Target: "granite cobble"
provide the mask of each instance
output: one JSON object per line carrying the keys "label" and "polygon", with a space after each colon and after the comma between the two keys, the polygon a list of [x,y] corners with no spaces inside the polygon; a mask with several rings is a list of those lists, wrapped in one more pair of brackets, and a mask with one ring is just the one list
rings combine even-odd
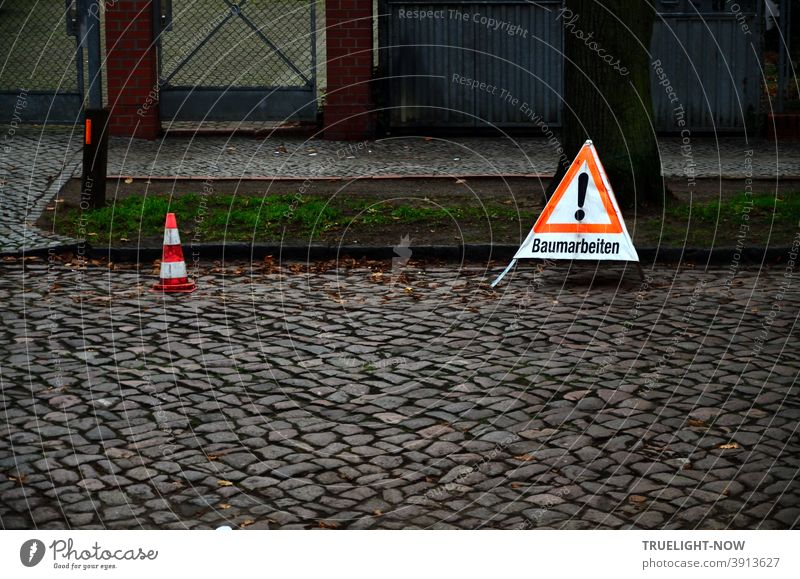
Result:
{"label": "granite cobble", "polygon": [[[404,287],[372,282],[372,270],[389,264],[304,272],[302,266],[282,269],[201,263],[198,292],[184,297],[150,294],[149,269],[30,259],[0,261],[3,347],[0,351],[0,519],[4,528],[363,528],[790,528],[798,526],[798,352],[793,346],[800,296],[786,268],[741,269],[729,294],[717,290],[728,269],[655,267],[647,290],[618,270],[559,265],[539,271],[523,263],[496,292],[487,289],[493,272],[467,264],[449,267],[419,264]],[[336,364],[340,346],[327,333],[335,325],[337,340],[352,346],[353,364]],[[332,280],[339,287],[336,298],[327,291]]]}

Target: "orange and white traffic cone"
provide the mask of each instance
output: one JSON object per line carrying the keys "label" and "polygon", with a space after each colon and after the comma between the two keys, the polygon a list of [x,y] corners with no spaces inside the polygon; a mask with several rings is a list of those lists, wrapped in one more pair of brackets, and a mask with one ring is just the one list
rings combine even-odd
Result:
{"label": "orange and white traffic cone", "polygon": [[166,217],[162,256],[160,267],[160,280],[154,284],[151,291],[167,293],[190,293],[196,289],[196,284],[187,278],[187,272],[182,250],[179,233],[174,213],[168,213]]}

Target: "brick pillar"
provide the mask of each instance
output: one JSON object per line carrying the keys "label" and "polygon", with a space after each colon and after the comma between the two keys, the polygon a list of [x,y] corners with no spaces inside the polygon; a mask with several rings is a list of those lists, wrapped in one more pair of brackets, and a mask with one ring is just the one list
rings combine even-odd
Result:
{"label": "brick pillar", "polygon": [[154,12],[152,0],[117,0],[105,3],[106,59],[110,134],[151,139],[156,138],[160,131],[157,90],[157,57],[153,31]]}
{"label": "brick pillar", "polygon": [[327,91],[324,112],[324,136],[328,139],[344,139],[353,140],[367,138],[373,134],[375,124],[371,90],[373,55],[373,0],[326,0]]}

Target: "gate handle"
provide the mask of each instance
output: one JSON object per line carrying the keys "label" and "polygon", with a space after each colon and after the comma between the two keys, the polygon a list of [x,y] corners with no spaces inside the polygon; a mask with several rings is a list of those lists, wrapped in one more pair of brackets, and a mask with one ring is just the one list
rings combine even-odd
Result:
{"label": "gate handle", "polygon": [[160,23],[162,31],[171,31],[173,28],[173,9],[172,0],[160,0]]}
{"label": "gate handle", "polygon": [[65,11],[66,33],[69,36],[79,36],[79,29],[77,0],[65,0]]}

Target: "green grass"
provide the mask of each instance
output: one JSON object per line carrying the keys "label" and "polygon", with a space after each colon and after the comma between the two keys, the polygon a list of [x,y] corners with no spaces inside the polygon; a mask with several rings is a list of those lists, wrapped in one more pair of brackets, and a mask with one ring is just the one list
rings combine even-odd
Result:
{"label": "green grass", "polygon": [[800,217],[800,192],[789,192],[777,195],[771,194],[756,194],[748,195],[740,193],[723,200],[718,199],[690,204],[672,204],[665,207],[665,219],[663,224],[656,219],[646,223],[646,229],[653,233],[663,226],[663,235],[666,240],[673,240],[673,244],[682,245],[709,246],[712,242],[717,246],[734,244],[743,227],[746,232],[746,241],[748,245],[766,243],[767,240],[784,242],[783,233],[796,231]]}
{"label": "green grass", "polygon": [[132,240],[140,235],[144,238],[160,235],[163,229],[166,212],[175,212],[181,231],[196,231],[202,240],[237,239],[249,239],[253,237],[275,236],[288,227],[304,235],[323,232],[331,227],[341,215],[338,210],[326,204],[325,200],[314,198],[297,199],[290,196],[249,197],[245,196],[188,194],[171,198],[165,195],[131,196],[101,209],[83,212],[75,208],[66,208],[56,218],[57,228],[77,237],[88,237],[103,242]]}
{"label": "green grass", "polygon": [[[99,243],[140,243],[156,246],[162,234],[165,214],[170,211],[176,213],[183,240],[276,242],[282,239],[316,240],[337,235],[344,231],[381,243],[384,237],[393,242],[398,230],[408,225],[432,233],[441,232],[446,243],[451,242],[445,231],[467,227],[471,242],[487,242],[490,225],[494,241],[514,242],[519,233],[532,225],[536,212],[520,215],[512,206],[488,201],[484,206],[459,204],[459,199],[445,199],[440,207],[431,202],[395,201],[366,197],[336,197],[332,199],[316,196],[269,195],[264,197],[220,194],[208,195],[186,194],[173,197],[167,195],[129,196],[103,209],[83,212],[76,207],[62,207],[52,218],[58,233]],[[800,217],[800,191],[777,195],[758,194],[750,196],[738,194],[723,200],[671,204],[664,209],[664,215],[641,215],[635,229],[635,242],[640,245],[694,246],[699,247],[736,245],[743,225],[748,226],[745,241],[748,245],[787,243],[797,230]]]}
{"label": "green grass", "polygon": [[713,224],[723,218],[733,218],[739,221],[742,214],[749,208],[750,218],[767,219],[773,216],[778,220],[795,217],[800,217],[800,191],[777,195],[756,194],[748,197],[745,193],[740,193],[727,200],[714,200],[702,203],[673,205],[667,206],[666,211],[669,216],[685,219],[691,217],[692,221],[696,221],[703,224]]}

